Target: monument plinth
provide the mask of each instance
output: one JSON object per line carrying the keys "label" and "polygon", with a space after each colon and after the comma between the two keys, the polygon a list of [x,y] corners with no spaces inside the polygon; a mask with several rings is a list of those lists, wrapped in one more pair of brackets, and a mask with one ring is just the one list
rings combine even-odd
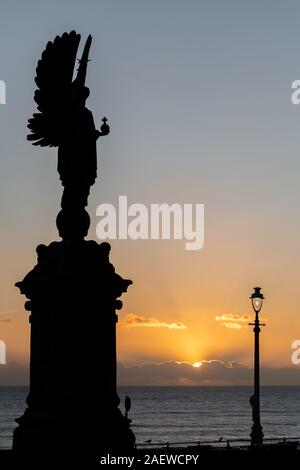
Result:
{"label": "monument plinth", "polygon": [[[36,114],[28,123],[32,133],[28,138],[40,145],[56,145],[59,149],[58,168],[64,189],[60,213],[57,218],[57,226],[62,240],[37,247],[37,265],[16,285],[28,300],[25,304],[26,310],[30,311],[31,336],[30,367],[30,390],[27,400],[28,407],[22,417],[17,419],[18,425],[14,432],[13,447],[15,451],[49,450],[62,452],[74,449],[93,455],[106,451],[122,452],[133,449],[135,439],[130,427],[130,420],[123,416],[119,408],[116,380],[116,311],[123,306],[119,298],[133,282],[118,275],[109,260],[110,244],[85,240],[90,221],[86,208],[90,187],[96,179],[96,141],[99,136],[108,134],[109,130],[105,117],[100,131],[95,130],[91,112],[85,108],[85,100],[88,94],[84,83],[91,38],[86,43],[76,79],[72,82],[73,72],[80,36],[73,32],[54,39],[54,43],[49,43],[38,64],[36,82],[39,88],[34,96],[41,114]],[[54,96],[50,89],[54,85],[65,93],[51,102]],[[56,129],[54,119],[59,119],[60,127]],[[63,116],[57,117],[63,107]]]}

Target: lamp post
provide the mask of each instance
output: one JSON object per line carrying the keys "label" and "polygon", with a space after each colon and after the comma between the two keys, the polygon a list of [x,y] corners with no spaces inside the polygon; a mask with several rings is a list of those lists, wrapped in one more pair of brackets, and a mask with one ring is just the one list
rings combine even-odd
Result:
{"label": "lamp post", "polygon": [[263,432],[262,427],[260,421],[260,370],[259,347],[259,342],[260,326],[266,326],[259,321],[259,314],[263,304],[264,297],[262,293],[260,287],[255,287],[253,292],[250,298],[252,302],[252,306],[254,310],[255,314],[255,319],[254,323],[249,323],[249,325],[254,326],[254,393],[250,399],[250,403],[252,407],[252,414],[253,424],[250,436],[251,438],[251,445],[261,445],[263,442]]}

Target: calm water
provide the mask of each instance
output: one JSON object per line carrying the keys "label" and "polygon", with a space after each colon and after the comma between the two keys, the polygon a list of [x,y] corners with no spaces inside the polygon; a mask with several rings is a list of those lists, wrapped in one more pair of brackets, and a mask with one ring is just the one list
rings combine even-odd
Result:
{"label": "calm water", "polygon": [[[251,424],[251,409],[248,401],[253,389],[246,387],[120,387],[119,392],[122,410],[125,395],[129,395],[132,400],[132,408],[130,415],[138,443],[143,443],[150,438],[154,442],[167,442],[215,440],[221,438],[225,439],[248,438]],[[264,429],[265,437],[300,437],[300,387],[262,387],[261,405],[262,409],[261,418]],[[27,389],[23,387],[0,387],[0,448],[7,448],[11,446],[12,433],[15,426],[14,419],[22,414],[25,408],[25,400]]]}

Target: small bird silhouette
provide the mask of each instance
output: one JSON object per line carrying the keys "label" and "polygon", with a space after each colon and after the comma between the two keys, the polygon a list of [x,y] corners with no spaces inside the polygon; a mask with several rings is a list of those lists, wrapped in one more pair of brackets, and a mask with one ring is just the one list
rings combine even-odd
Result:
{"label": "small bird silhouette", "polygon": [[125,418],[128,419],[128,412],[130,411],[131,407],[131,400],[129,396],[125,396]]}
{"label": "small bird silhouette", "polygon": [[146,443],[150,444],[152,441],[152,439],[149,439],[145,441]]}
{"label": "small bird silhouette", "polygon": [[129,396],[126,396],[125,399],[125,409],[127,412],[130,411],[131,407],[131,400]]}

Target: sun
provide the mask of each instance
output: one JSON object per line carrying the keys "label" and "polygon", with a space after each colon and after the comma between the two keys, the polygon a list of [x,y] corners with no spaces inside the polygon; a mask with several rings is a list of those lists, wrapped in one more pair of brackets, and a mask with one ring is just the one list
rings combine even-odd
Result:
{"label": "sun", "polygon": [[194,364],[193,362],[193,367],[198,368],[202,366],[202,363],[200,362],[195,362]]}

